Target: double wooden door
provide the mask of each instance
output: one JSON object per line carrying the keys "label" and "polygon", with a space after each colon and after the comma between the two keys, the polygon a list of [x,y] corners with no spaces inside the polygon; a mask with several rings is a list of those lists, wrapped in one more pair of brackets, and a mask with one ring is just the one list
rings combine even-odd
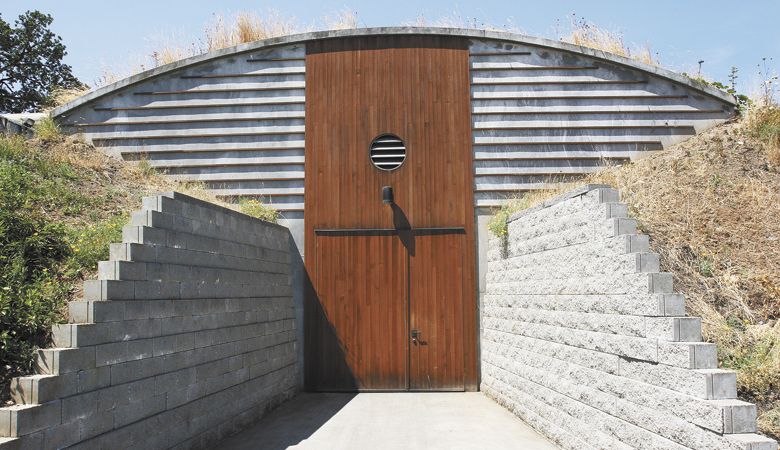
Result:
{"label": "double wooden door", "polygon": [[[306,43],[305,182],[304,207],[306,286],[304,310],[304,365],[306,389],[321,391],[398,390],[477,390],[477,339],[474,220],[468,41],[456,37],[409,36],[343,37]],[[382,170],[371,162],[369,149],[376,138],[389,134],[400,137],[406,150],[404,163],[394,170]],[[383,186],[394,188],[394,202],[389,205],[382,201]]]}
{"label": "double wooden door", "polygon": [[336,390],[421,390],[425,391],[464,390],[464,335],[462,331],[464,304],[463,249],[465,235],[462,230],[423,229],[398,232],[394,230],[326,231],[317,234],[316,283],[324,330],[318,330],[321,352],[313,363],[318,365],[315,389]]}

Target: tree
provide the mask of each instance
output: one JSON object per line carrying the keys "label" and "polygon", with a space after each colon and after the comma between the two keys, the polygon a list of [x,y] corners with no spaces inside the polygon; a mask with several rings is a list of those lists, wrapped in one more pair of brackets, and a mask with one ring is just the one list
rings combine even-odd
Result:
{"label": "tree", "polygon": [[61,61],[67,53],[61,38],[48,28],[54,20],[50,15],[35,11],[27,11],[17,19],[13,27],[0,16],[0,112],[25,112],[37,110],[44,106],[53,89],[58,88],[68,89],[84,86],[73,74],[70,66]]}

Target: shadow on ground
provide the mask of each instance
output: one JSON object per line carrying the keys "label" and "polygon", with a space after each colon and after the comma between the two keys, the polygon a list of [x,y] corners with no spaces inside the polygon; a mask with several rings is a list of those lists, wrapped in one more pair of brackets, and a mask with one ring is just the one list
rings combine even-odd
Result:
{"label": "shadow on ground", "polygon": [[287,402],[272,412],[256,425],[219,443],[218,448],[233,450],[284,450],[294,446],[307,439],[319,429],[354,398],[356,394],[333,393],[333,394],[325,393],[321,394],[302,394]]}

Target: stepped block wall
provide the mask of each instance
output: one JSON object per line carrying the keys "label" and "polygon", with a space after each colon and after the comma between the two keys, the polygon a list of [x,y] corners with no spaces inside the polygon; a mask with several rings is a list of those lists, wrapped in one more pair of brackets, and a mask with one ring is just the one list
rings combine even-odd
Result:
{"label": "stepped block wall", "polygon": [[16,405],[0,409],[0,450],[73,448],[106,449],[135,448],[203,448],[259,419],[268,410],[297,393],[296,327],[291,289],[290,241],[288,229],[177,193],[144,198],[143,209],[133,214],[130,224],[123,229],[123,243],[111,245],[110,260],[99,264],[99,279],[85,282],[84,299],[70,303],[70,323],[53,327],[54,348],[41,350],[37,356],[37,374],[14,379],[11,390]]}
{"label": "stepped block wall", "polygon": [[715,345],[701,342],[701,319],[685,316],[684,297],[673,291],[671,274],[659,271],[659,255],[649,252],[648,236],[637,234],[636,222],[628,217],[627,207],[619,202],[618,192],[606,186],[588,185],[511,216],[506,239],[493,238],[489,248],[486,292],[482,308],[482,391],[566,449],[620,449],[627,448],[776,450],[777,443],[756,433],[756,406],[736,399],[736,373],[718,368]]}

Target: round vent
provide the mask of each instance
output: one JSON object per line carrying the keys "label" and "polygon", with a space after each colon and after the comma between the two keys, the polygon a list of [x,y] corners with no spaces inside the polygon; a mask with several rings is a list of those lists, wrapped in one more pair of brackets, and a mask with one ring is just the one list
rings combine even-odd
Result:
{"label": "round vent", "polygon": [[404,162],[406,155],[406,147],[402,140],[397,136],[390,134],[384,134],[375,138],[372,142],[370,148],[370,158],[375,167],[381,170],[390,171],[399,168]]}

